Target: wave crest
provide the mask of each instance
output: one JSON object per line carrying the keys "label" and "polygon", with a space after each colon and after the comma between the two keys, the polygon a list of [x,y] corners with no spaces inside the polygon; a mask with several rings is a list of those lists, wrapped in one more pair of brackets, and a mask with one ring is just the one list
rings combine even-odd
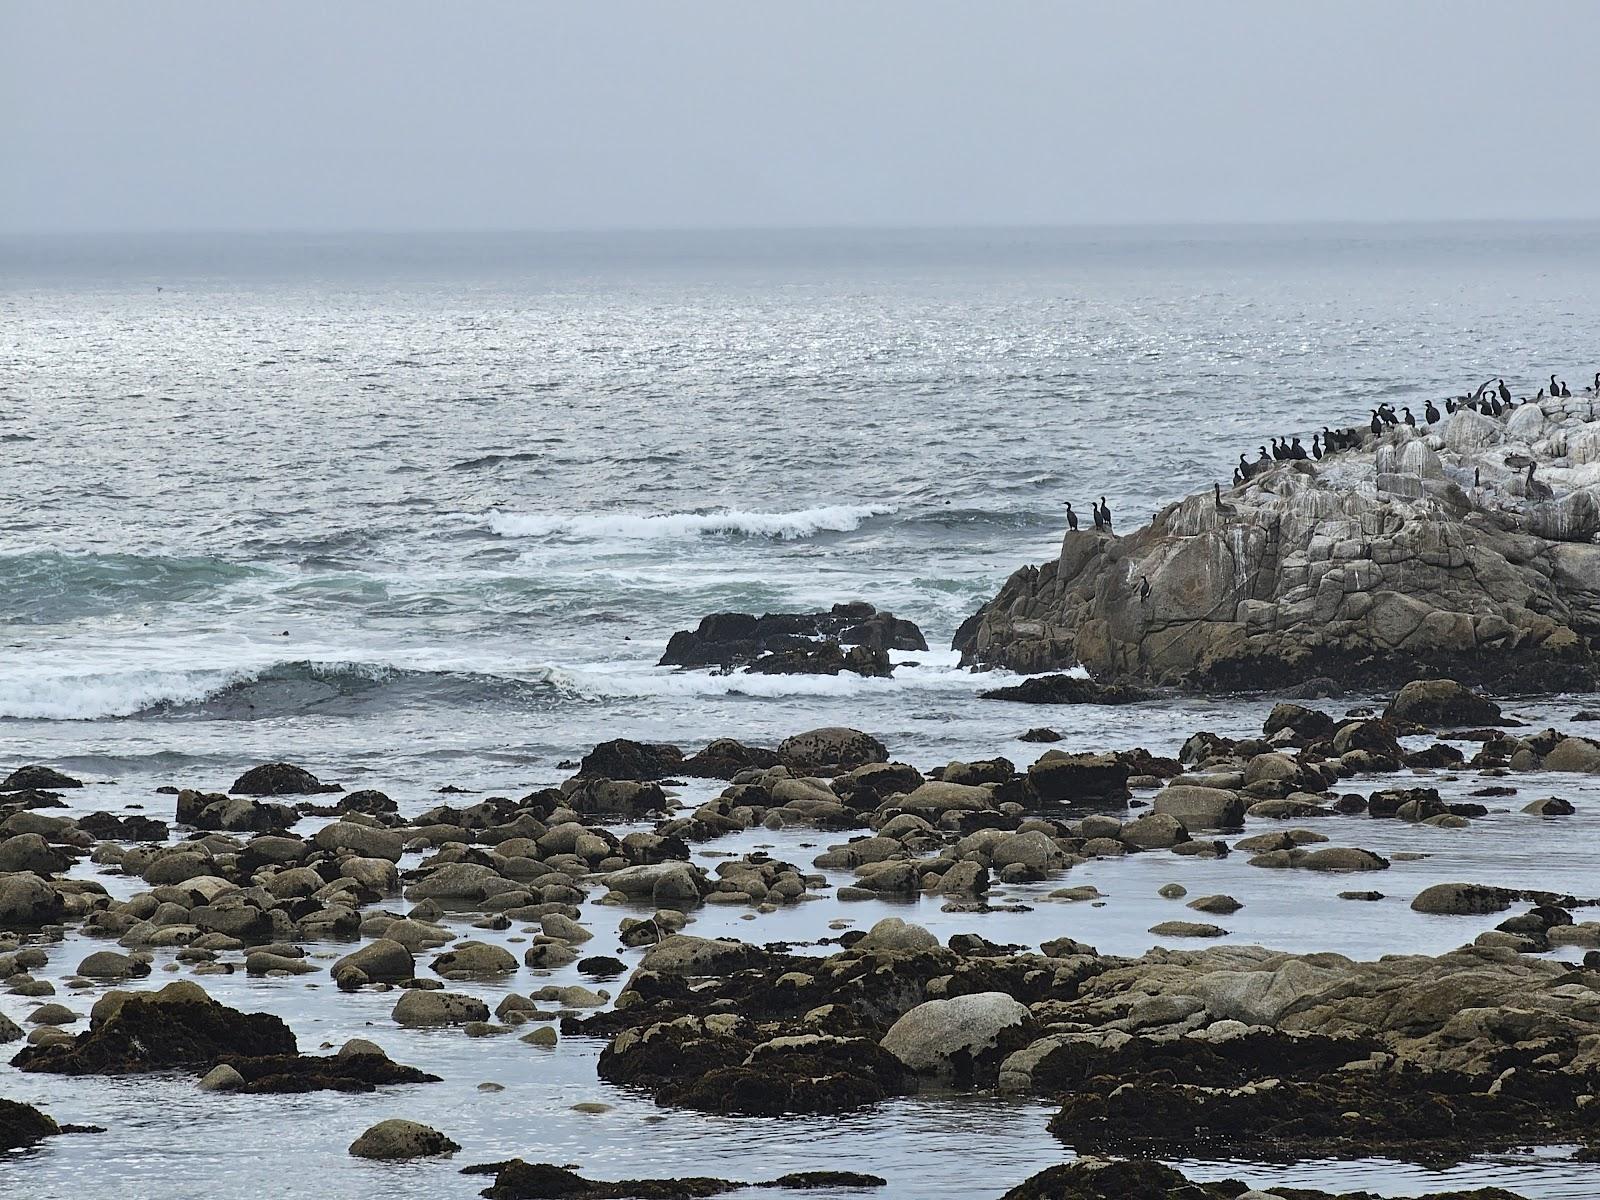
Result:
{"label": "wave crest", "polygon": [[715,535],[786,540],[800,539],[826,532],[849,532],[874,516],[893,514],[895,507],[882,505],[830,505],[783,512],[759,512],[729,509],[700,513],[637,514],[633,513],[575,514],[520,513],[494,510],[488,517],[488,526],[497,536],[510,537],[645,541],[687,539]]}

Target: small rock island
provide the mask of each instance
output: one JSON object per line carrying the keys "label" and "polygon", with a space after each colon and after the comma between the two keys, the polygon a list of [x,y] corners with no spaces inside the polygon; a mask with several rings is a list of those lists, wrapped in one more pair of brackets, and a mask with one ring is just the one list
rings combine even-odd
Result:
{"label": "small rock island", "polygon": [[1432,425],[1396,424],[1350,436],[1355,445],[1322,457],[1263,463],[1229,490],[1217,488],[1171,504],[1131,535],[1069,530],[1056,560],[1022,568],[957,632],[954,643],[965,663],[1033,673],[1081,665],[1097,680],[1152,682],[1201,690],[1251,690],[1292,686],[1330,675],[1345,685],[1388,687],[1422,676],[1445,676],[1507,690],[1594,689],[1600,612],[1600,427],[1592,399],[1565,397],[1513,406],[1498,418],[1464,405]]}

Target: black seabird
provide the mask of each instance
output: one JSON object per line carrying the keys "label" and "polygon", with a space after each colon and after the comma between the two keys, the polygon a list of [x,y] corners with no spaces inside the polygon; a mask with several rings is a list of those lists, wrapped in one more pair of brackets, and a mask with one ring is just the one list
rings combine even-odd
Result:
{"label": "black seabird", "polygon": [[1441,419],[1439,411],[1431,400],[1426,401],[1424,417],[1426,421],[1430,425],[1436,423]]}
{"label": "black seabird", "polygon": [[1071,502],[1067,502],[1066,507],[1066,517],[1070,531],[1076,531],[1079,526],[1078,519],[1072,508]]}

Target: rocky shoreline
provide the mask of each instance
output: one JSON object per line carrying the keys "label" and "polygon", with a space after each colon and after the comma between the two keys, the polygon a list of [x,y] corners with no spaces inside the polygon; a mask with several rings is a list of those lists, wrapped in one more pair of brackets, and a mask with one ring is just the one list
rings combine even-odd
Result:
{"label": "rocky shoreline", "polygon": [[[569,1040],[599,1044],[598,1079],[674,1110],[758,1119],[862,1112],[921,1093],[1031,1097],[1051,1104],[1060,1156],[1008,1197],[1323,1197],[1331,1192],[1188,1181],[1158,1161],[1202,1157],[1272,1162],[1381,1157],[1435,1167],[1530,1146],[1600,1149],[1600,885],[1585,894],[1442,876],[1416,892],[1409,909],[1437,920],[1500,919],[1453,951],[1363,958],[1213,941],[1256,896],[1160,888],[1184,914],[1151,927],[1157,945],[1141,954],[1101,953],[1071,929],[1027,947],[984,936],[984,921],[1037,904],[1105,904],[1098,887],[1066,883],[1074,869],[1159,858],[1179,878],[1240,858],[1264,881],[1329,874],[1350,884],[1340,898],[1366,903],[1399,856],[1363,847],[1365,830],[1461,831],[1486,818],[1555,831],[1576,809],[1559,796],[1507,801],[1521,775],[1600,775],[1600,743],[1563,729],[1533,729],[1458,682],[1422,679],[1399,690],[1384,708],[1341,713],[1296,701],[1277,704],[1253,738],[1196,731],[1179,746],[1115,751],[1051,749],[1023,768],[1003,757],[916,768],[860,729],[812,729],[765,749],[724,738],[697,752],[621,739],[595,746],[564,782],[520,797],[452,797],[407,816],[381,791],[344,791],[287,762],[256,766],[219,793],[164,788],[164,812],[86,810],[84,783],[44,765],[21,766],[0,783],[0,982],[26,1020],[0,1019],[12,1068],[29,1076],[188,1076],[198,1089],[242,1095],[393,1090],[419,1119],[381,1121],[350,1144],[356,1158],[427,1158],[474,1151],[427,1098],[440,1075],[398,1062],[366,1037],[307,1054],[284,1019],[218,1002],[206,978],[330,984],[319,1003],[382,995],[391,1031],[427,1030],[548,1050]],[[529,1156],[467,1168],[494,1177],[484,1196],[713,1196],[740,1186],[838,1191],[884,1183],[857,1170],[786,1175],[755,1184],[713,1177],[608,1181]],[[972,918],[975,930],[940,938],[913,918],[799,923],[807,904],[822,899],[926,905]],[[0,1102],[0,1146],[31,1146],[70,1129],[34,1107]],[[763,940],[702,936],[688,927],[720,911],[808,932]],[[1010,700],[1138,704],[1141,694],[1035,682]],[[716,850],[721,840],[756,833],[785,838],[810,859]],[[719,780],[721,791],[687,806],[673,777]],[[69,936],[102,943],[74,964],[57,949]],[[1482,784],[1463,801],[1438,785],[1469,778]]]}
{"label": "rocky shoreline", "polygon": [[1345,688],[1391,688],[1416,677],[1448,677],[1506,692],[1593,691],[1600,672],[1600,424],[1588,399],[1549,399],[1508,409],[1496,417],[1462,406],[1433,426],[1388,425],[1323,458],[1270,462],[1230,489],[1201,492],[1159,511],[1149,524],[1124,537],[1098,531],[1068,531],[1056,560],[1021,569],[955,634],[963,663],[1034,673],[1080,666],[1101,683],[1156,683],[1203,691],[1267,691],[1331,677]]}

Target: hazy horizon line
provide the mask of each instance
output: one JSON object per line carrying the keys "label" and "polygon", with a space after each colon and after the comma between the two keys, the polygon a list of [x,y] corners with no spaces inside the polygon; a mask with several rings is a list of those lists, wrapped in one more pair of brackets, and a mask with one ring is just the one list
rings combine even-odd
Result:
{"label": "hazy horizon line", "polygon": [[1371,228],[1539,225],[1550,226],[1600,224],[1599,213],[1590,216],[1409,217],[1385,218],[1364,217],[1246,218],[1122,221],[927,223],[888,224],[878,223],[757,224],[455,227],[449,226],[251,226],[47,228],[0,229],[0,238],[66,238],[227,236],[258,237],[409,236],[491,237],[496,236],[591,236],[660,234],[863,233],[1014,233],[1107,230],[1123,231],[1209,229]]}

